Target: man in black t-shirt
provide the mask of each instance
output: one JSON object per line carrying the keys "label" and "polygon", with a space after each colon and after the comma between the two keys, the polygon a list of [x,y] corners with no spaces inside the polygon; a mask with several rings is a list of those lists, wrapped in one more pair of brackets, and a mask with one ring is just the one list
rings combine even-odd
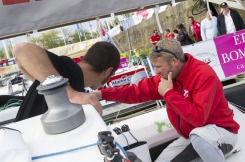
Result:
{"label": "man in black t-shirt", "polygon": [[[84,87],[89,87],[93,89],[96,89],[108,81],[110,77],[114,74],[118,67],[120,62],[120,54],[115,46],[107,42],[97,42],[88,50],[82,61],[77,64],[70,58],[66,56],[58,56],[35,45],[30,43],[21,43],[16,45],[13,50],[15,57],[16,62],[20,69],[28,78],[34,82],[28,91],[21,105],[15,121],[18,121],[42,114],[47,111],[47,105],[45,100],[43,96],[38,94],[36,88],[39,84],[45,80],[48,76],[53,75],[60,75],[64,77],[69,79],[70,86],[71,87],[67,88],[68,92],[78,91],[81,92],[83,91]],[[89,98],[91,101],[85,101],[96,107],[102,107],[98,100],[91,100],[92,92],[88,98],[86,94],[84,97],[84,101]]]}

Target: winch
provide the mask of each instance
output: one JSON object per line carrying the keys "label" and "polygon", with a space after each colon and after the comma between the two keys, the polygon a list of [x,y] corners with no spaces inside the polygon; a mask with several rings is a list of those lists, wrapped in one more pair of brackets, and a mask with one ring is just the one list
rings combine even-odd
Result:
{"label": "winch", "polygon": [[44,95],[48,108],[47,112],[42,115],[41,120],[44,131],[48,134],[57,134],[66,132],[74,129],[81,125],[85,122],[86,118],[82,106],[78,104],[74,104],[69,102],[69,99],[66,91],[66,87],[69,85],[68,80],[67,78],[63,78],[62,76],[58,76],[50,75],[52,76],[47,77],[44,82],[43,82],[37,87],[38,93]]}

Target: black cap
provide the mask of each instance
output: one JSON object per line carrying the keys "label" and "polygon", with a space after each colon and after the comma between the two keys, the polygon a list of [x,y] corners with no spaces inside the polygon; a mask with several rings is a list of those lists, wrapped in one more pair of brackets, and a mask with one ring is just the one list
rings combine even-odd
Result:
{"label": "black cap", "polygon": [[228,5],[226,2],[222,2],[220,5],[221,8],[225,8],[229,6]]}

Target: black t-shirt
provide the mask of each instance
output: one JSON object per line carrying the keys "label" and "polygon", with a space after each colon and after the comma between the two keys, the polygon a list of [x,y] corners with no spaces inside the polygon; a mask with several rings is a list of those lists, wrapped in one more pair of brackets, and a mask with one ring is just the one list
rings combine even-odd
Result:
{"label": "black t-shirt", "polygon": [[[70,86],[75,90],[80,92],[84,90],[84,81],[82,69],[70,58],[66,56],[58,56],[48,51],[46,51],[49,58],[55,68],[59,73],[62,76],[69,79]],[[40,81],[35,80],[29,89],[20,107],[17,115],[15,120],[16,122],[22,120],[35,116],[42,114],[46,112],[48,108],[45,100],[43,95],[39,95],[37,90],[35,89],[40,85]]]}

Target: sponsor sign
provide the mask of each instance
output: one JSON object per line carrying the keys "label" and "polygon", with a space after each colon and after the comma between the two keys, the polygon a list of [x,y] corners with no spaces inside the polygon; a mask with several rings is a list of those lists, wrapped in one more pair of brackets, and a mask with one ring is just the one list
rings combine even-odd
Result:
{"label": "sponsor sign", "polygon": [[119,68],[117,69],[121,69],[127,67],[128,67],[128,62],[126,58],[124,57],[125,58],[121,58],[120,61]]}
{"label": "sponsor sign", "polygon": [[214,39],[215,45],[216,45],[217,53],[220,63],[225,75],[225,77],[227,77],[244,72],[245,70],[245,30],[241,30],[243,31],[236,32],[235,34],[230,34],[223,37],[219,37]]}
{"label": "sponsor sign", "polygon": [[112,86],[120,86],[128,84],[130,84],[131,79],[132,75],[126,76],[128,75],[126,75],[122,76],[122,77],[111,81]]}
{"label": "sponsor sign", "polygon": [[115,86],[120,86],[130,84],[131,78],[132,76],[138,72],[144,71],[145,70],[143,66],[138,66],[137,68],[133,67],[131,68],[133,69],[122,69],[122,72],[115,75],[111,77],[109,81],[105,84]]}
{"label": "sponsor sign", "polygon": [[192,45],[184,46],[182,47],[184,52],[192,55],[196,58],[207,63],[208,64],[212,67],[218,76],[221,81],[226,79],[228,77],[233,76],[240,73],[244,73],[245,71],[245,30],[240,30],[242,31],[237,32],[234,34],[230,34],[222,36],[212,39],[196,43]]}

